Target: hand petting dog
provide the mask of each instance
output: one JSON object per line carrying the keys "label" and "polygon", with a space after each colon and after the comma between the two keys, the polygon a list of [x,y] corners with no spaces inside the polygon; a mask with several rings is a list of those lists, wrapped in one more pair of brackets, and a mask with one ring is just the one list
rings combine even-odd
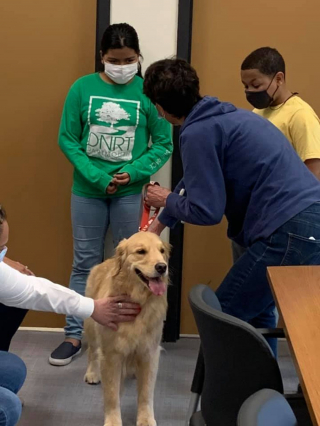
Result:
{"label": "hand petting dog", "polygon": [[141,309],[140,305],[136,303],[133,303],[130,297],[126,295],[121,296],[109,297],[103,299],[99,299],[94,301],[94,309],[93,313],[91,317],[97,322],[102,325],[110,328],[115,331],[119,330],[118,329],[118,323],[125,322],[130,322],[135,320],[136,316],[140,313]]}

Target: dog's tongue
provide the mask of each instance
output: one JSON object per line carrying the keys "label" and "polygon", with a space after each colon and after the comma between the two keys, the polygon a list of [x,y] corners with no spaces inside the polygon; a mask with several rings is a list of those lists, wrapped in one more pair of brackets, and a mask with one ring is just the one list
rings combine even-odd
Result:
{"label": "dog's tongue", "polygon": [[160,279],[149,279],[149,287],[151,291],[154,295],[161,296],[165,293],[166,289],[166,286],[164,282]]}

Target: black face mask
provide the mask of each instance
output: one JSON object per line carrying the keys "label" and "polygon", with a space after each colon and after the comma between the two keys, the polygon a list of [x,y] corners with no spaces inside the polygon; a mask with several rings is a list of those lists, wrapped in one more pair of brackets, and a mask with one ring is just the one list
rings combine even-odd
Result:
{"label": "black face mask", "polygon": [[274,96],[277,91],[279,87],[279,85],[271,97],[267,91],[272,83],[275,76],[274,76],[266,90],[255,92],[257,91],[245,91],[246,96],[247,100],[254,108],[259,109],[264,109],[270,106],[274,98]]}

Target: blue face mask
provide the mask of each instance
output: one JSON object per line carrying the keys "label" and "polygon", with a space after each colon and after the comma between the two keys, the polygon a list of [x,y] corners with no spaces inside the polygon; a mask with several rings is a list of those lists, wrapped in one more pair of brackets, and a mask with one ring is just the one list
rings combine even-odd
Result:
{"label": "blue face mask", "polygon": [[7,247],[4,247],[0,253],[0,262],[2,262],[7,252]]}

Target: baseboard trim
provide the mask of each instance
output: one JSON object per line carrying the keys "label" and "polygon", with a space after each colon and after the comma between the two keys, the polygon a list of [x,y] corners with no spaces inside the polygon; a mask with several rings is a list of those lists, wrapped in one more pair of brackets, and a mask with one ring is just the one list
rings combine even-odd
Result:
{"label": "baseboard trim", "polygon": [[180,334],[180,338],[193,338],[198,339],[201,337],[197,334]]}
{"label": "baseboard trim", "polygon": [[19,331],[28,331],[45,332],[55,332],[59,333],[64,332],[64,329],[62,328],[55,328],[37,327],[21,327],[20,326]]}

